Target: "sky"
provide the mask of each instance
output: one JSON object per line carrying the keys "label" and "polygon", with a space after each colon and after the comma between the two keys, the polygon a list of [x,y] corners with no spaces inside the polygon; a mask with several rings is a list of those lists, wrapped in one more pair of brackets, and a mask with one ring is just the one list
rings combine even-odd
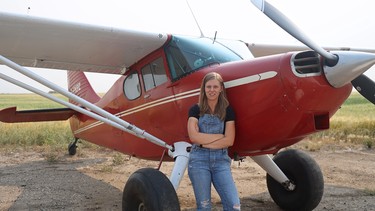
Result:
{"label": "sky", "polygon": [[[107,0],[103,1],[81,0],[0,0],[0,11],[24,14],[35,16],[123,28],[128,28],[137,30],[199,36],[200,32],[185,0],[121,0]],[[319,45],[330,47],[346,47],[375,49],[375,14],[370,0],[345,1],[339,0],[268,0],[272,4],[288,17],[307,35]],[[304,45],[285,32],[263,14],[248,0],[188,0],[203,34],[208,37],[213,37],[216,31],[219,38],[238,39],[251,43],[293,45]],[[102,93],[106,92],[119,76],[115,75],[89,73],[88,76],[95,90]],[[66,71],[29,68],[33,71],[67,89],[66,76]],[[44,91],[50,90],[33,82],[5,66],[0,66],[0,72],[32,85]],[[0,93],[28,93],[28,91],[0,79]],[[375,81],[375,68],[371,69],[366,74]]]}

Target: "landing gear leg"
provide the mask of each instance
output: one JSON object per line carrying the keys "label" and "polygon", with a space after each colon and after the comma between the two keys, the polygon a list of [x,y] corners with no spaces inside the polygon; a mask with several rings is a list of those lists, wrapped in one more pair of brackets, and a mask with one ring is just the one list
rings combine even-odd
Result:
{"label": "landing gear leg", "polygon": [[176,190],[177,190],[182,179],[188,164],[190,150],[188,150],[190,146],[192,145],[186,142],[177,142],[175,143],[174,144],[174,151],[170,151],[168,152],[169,156],[173,157],[175,161],[174,164],[173,170],[170,177],[170,180],[175,189]]}
{"label": "landing gear leg", "polygon": [[74,155],[76,154],[77,143],[79,139],[78,138],[74,138],[76,139],[68,145],[68,149],[69,155],[73,156]]}
{"label": "landing gear leg", "polygon": [[272,159],[267,155],[256,156],[252,157],[267,173],[267,184],[268,190],[272,198],[279,207],[286,210],[312,210],[316,208],[320,202],[323,194],[324,186],[323,175],[317,163],[307,154],[298,150],[289,149],[279,153]]}

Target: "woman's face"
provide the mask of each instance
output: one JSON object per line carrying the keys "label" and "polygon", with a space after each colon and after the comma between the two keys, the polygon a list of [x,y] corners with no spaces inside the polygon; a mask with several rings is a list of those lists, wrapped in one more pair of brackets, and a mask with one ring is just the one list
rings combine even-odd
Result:
{"label": "woman's face", "polygon": [[208,81],[207,81],[205,85],[205,93],[209,101],[217,101],[221,91],[222,91],[222,88],[220,82],[216,79],[212,79]]}

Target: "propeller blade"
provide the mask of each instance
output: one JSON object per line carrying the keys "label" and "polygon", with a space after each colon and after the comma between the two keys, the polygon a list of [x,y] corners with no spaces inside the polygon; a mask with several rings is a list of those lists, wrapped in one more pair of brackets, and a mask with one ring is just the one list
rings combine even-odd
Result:
{"label": "propeller blade", "polygon": [[328,52],[314,42],[299,29],[296,25],[277,9],[266,1],[264,0],[251,0],[253,4],[267,16],[283,29],[298,40],[300,41],[310,48],[318,53],[327,60],[326,63],[329,66],[333,66],[337,64],[338,58],[337,56]]}
{"label": "propeller blade", "polygon": [[353,86],[361,95],[374,104],[375,104],[375,82],[373,81],[365,75],[363,74],[362,74],[359,76],[351,82]]}

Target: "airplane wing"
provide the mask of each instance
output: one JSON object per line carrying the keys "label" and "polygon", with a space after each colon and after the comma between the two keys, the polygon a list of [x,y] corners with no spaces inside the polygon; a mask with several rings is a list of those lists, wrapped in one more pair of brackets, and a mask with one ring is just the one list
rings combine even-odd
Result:
{"label": "airplane wing", "polygon": [[[304,51],[309,50],[311,49],[305,46],[281,45],[262,44],[248,43],[247,45],[254,57],[268,56],[269,55],[278,54],[293,51]],[[341,47],[323,47],[325,50],[330,51],[336,50],[341,51],[359,51],[364,52],[375,53],[375,50],[371,49],[361,49],[357,48]]]}
{"label": "airplane wing", "polygon": [[166,34],[144,32],[78,23],[68,22],[24,15],[5,13],[0,11],[0,55],[1,55],[23,66],[69,70],[76,70],[92,72],[119,74],[123,74],[126,68],[130,66],[145,56],[163,45],[168,40],[168,35]]}
{"label": "airplane wing", "polygon": [[1,122],[10,123],[31,122],[48,121],[61,121],[69,119],[69,118],[75,114],[79,113],[69,108],[45,109],[35,110],[27,110],[17,111],[16,107],[9,107],[11,108],[7,108],[0,110],[0,120]]}

